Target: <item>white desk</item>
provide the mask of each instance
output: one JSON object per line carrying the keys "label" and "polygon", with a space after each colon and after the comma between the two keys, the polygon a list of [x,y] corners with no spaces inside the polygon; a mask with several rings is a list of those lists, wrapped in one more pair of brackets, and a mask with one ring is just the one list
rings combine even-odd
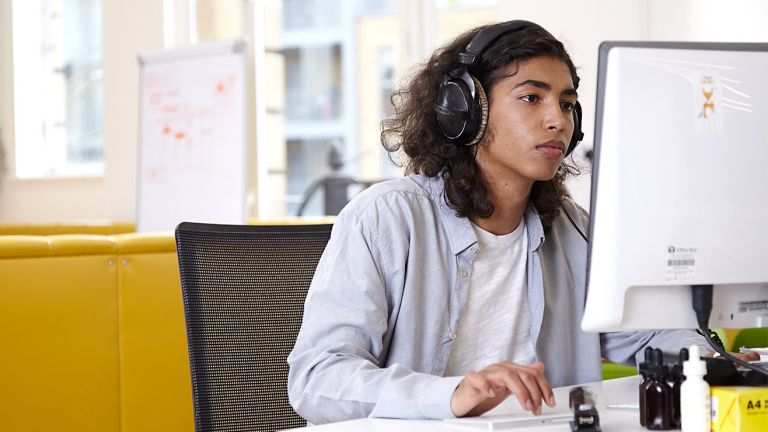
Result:
{"label": "white desk", "polygon": [[[583,384],[594,389],[597,395],[601,429],[605,432],[643,432],[648,431],[639,424],[639,415],[636,409],[631,411],[607,409],[606,405],[621,404],[638,404],[638,388],[640,380],[640,376],[634,376],[588,384]],[[298,432],[435,432],[456,432],[478,430],[449,424],[439,420],[403,420],[366,418],[303,428],[292,430]],[[568,405],[568,393],[571,387],[554,388],[557,407],[550,409],[544,405],[543,413],[558,412],[569,412]],[[487,414],[492,415],[508,414],[522,411],[513,395]],[[539,426],[523,429],[509,429],[513,431],[547,432],[570,431],[568,423]]]}

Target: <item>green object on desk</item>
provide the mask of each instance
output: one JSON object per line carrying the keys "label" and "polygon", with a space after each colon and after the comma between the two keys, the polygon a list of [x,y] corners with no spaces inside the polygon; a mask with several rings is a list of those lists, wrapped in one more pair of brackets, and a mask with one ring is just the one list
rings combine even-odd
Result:
{"label": "green object on desk", "polygon": [[607,380],[631,376],[639,374],[635,367],[618,364],[610,362],[602,362],[602,372],[603,380]]}

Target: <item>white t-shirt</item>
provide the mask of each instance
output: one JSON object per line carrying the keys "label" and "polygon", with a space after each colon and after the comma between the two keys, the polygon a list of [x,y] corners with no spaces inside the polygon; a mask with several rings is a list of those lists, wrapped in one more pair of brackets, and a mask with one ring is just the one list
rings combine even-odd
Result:
{"label": "white t-shirt", "polygon": [[479,250],[472,267],[466,304],[460,318],[453,347],[444,376],[462,376],[469,370],[478,371],[491,364],[506,360],[525,365],[533,363],[536,357],[530,335],[530,317],[527,293],[527,261],[528,239],[524,221],[511,233],[499,237],[472,224],[478,239]]}

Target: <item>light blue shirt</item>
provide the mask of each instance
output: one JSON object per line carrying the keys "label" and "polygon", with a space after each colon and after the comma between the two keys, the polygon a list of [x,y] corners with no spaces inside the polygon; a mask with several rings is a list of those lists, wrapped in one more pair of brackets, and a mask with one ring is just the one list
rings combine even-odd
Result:
{"label": "light blue shirt", "polygon": [[[412,176],[373,186],[357,196],[338,216],[329,242],[321,258],[307,296],[302,327],[289,361],[288,394],[293,408],[303,417],[314,424],[371,416],[418,419],[452,418],[449,399],[463,377],[443,377],[455,338],[467,336],[454,333],[467,297],[470,270],[478,250],[477,239],[468,218],[459,217],[444,201],[442,179]],[[537,360],[546,365],[545,376],[553,387],[601,380],[601,355],[617,363],[636,363],[646,345],[672,352],[696,343],[707,353],[706,340],[691,330],[596,334],[581,331],[580,324],[584,308],[587,244],[562,213],[545,236],[537,211],[530,206],[525,215],[529,244],[527,264],[530,330]],[[568,199],[564,207],[586,233],[587,213]]]}

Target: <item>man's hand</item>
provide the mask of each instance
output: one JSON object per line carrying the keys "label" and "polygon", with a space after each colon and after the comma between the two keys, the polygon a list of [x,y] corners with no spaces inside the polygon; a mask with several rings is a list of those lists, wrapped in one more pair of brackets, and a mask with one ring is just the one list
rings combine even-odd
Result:
{"label": "man's hand", "polygon": [[[745,362],[756,361],[760,361],[760,355],[755,352],[751,352],[739,353],[731,352],[730,355],[736,358]],[[709,355],[716,358],[715,352]]]}
{"label": "man's hand", "polygon": [[480,415],[495,407],[511,394],[515,395],[523,408],[537,415],[541,413],[541,403],[543,399],[550,408],[555,405],[554,395],[550,385],[544,376],[544,365],[540,363],[535,363],[529,366],[520,365],[507,361],[490,365],[478,372],[469,371],[454,391],[450,402],[452,412],[456,417]]}

